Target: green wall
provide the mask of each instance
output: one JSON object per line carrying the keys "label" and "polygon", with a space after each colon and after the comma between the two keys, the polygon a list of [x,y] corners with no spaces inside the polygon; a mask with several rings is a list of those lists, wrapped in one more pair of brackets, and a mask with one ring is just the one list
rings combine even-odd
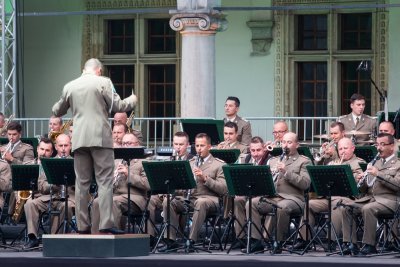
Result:
{"label": "green wall", "polygon": [[[58,99],[65,83],[81,74],[81,69],[83,16],[26,16],[20,20],[22,27],[24,37],[20,43],[23,53],[20,57],[22,63],[23,79],[19,83],[20,99],[24,98],[25,108],[25,113],[20,116],[29,117],[47,117],[51,115],[51,110],[52,106]],[[24,12],[79,11],[84,10],[83,0],[29,0],[24,2]]]}

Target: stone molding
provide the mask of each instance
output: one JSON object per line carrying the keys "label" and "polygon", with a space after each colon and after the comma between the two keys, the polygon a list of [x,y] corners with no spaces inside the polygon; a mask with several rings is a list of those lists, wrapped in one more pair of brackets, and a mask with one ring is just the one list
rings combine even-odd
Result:
{"label": "stone molding", "polygon": [[249,21],[245,24],[251,29],[252,35],[252,40],[251,38],[253,52],[252,50],[251,54],[253,56],[264,56],[269,54],[272,41],[273,41],[272,35],[273,21],[271,20],[264,20],[262,21],[259,20],[255,21]]}

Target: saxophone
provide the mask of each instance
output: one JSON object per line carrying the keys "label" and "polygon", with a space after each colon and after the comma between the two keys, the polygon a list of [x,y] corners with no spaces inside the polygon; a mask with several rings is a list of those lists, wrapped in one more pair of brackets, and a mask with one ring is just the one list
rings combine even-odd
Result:
{"label": "saxophone", "polygon": [[71,125],[72,125],[73,121],[73,119],[71,119],[64,123],[63,124],[60,130],[61,131],[53,131],[49,132],[48,136],[50,140],[54,143],[56,142],[57,137],[61,134],[62,134],[67,130],[68,130]]}
{"label": "saxophone", "polygon": [[[22,215],[22,211],[27,200],[31,198],[32,196],[32,191],[24,190],[26,191],[19,191],[15,192],[16,196],[16,202],[15,206],[14,211],[11,218],[14,223],[18,223],[20,220]],[[36,164],[36,159],[30,161],[28,161],[22,164],[25,165],[32,164]]]}
{"label": "saxophone", "polygon": [[134,110],[132,110],[130,115],[127,120],[126,124],[128,129],[128,133],[133,133],[133,129],[132,125],[134,117]]}

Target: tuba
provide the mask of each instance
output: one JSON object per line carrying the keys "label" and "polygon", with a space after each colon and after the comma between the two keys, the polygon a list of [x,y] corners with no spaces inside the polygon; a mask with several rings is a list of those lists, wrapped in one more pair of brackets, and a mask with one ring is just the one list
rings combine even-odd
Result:
{"label": "tuba", "polygon": [[61,134],[62,134],[72,125],[73,121],[73,119],[71,119],[62,124],[60,131],[53,131],[49,132],[48,136],[50,140],[54,143],[56,142],[57,137]]}

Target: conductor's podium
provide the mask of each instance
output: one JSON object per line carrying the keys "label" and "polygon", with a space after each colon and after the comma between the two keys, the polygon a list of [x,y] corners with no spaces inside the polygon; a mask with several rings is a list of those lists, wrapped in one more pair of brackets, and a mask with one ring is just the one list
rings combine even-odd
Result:
{"label": "conductor's podium", "polygon": [[55,235],[42,235],[43,247],[43,257],[99,257],[103,258],[110,257],[122,257],[145,256],[149,255],[150,245],[149,235],[145,234],[106,235],[90,235],[68,234],[59,234]]}

